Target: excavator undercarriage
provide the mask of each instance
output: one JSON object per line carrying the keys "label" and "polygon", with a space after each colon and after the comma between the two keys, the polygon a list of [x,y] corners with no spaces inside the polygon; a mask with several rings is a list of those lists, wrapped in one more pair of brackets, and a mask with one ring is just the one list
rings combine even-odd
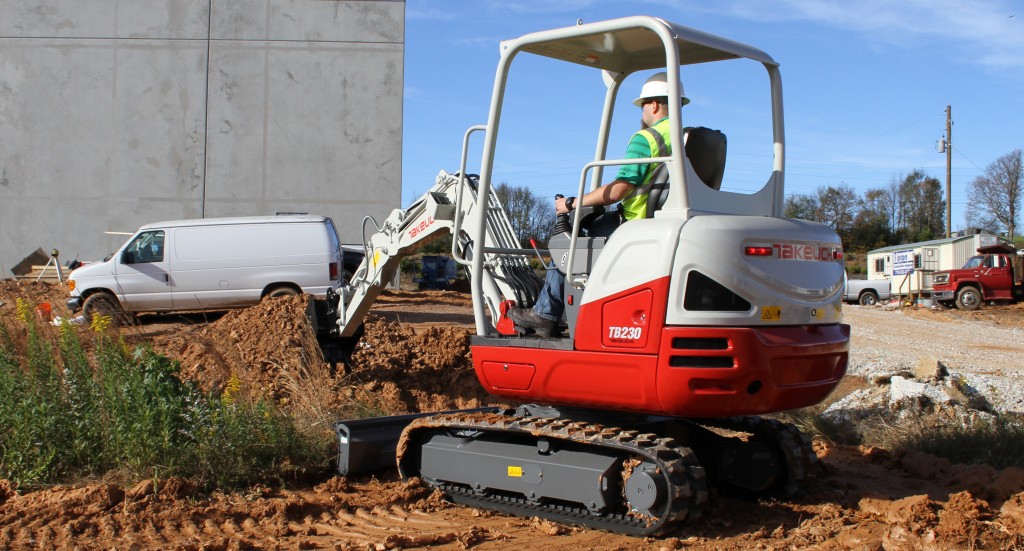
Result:
{"label": "excavator undercarriage", "polygon": [[[787,497],[796,494],[802,481],[813,472],[817,460],[808,440],[794,425],[756,415],[714,420],[635,415],[611,415],[608,411],[564,409],[529,405],[512,410],[482,409],[367,420],[342,421],[337,424],[343,451],[342,474],[352,476],[375,471],[394,457],[403,478],[419,478],[457,503],[633,535],[663,534],[678,523],[700,517],[711,490],[749,497]],[[370,458],[365,462],[352,461],[356,457]]]}

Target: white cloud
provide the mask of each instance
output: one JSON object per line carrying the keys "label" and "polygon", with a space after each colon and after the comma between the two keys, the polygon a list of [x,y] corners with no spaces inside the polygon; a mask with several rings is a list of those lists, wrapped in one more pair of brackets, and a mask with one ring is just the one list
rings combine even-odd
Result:
{"label": "white cloud", "polygon": [[1017,14],[1013,6],[1001,0],[904,0],[895,2],[888,0],[865,0],[857,2],[832,2],[823,0],[736,0],[724,10],[735,16],[750,20],[769,21],[783,21],[802,20],[863,33],[871,40],[895,45],[920,44],[921,39],[933,42],[938,48],[943,44],[961,47],[960,62],[973,62],[995,69],[1003,69],[1024,67],[1024,12]]}

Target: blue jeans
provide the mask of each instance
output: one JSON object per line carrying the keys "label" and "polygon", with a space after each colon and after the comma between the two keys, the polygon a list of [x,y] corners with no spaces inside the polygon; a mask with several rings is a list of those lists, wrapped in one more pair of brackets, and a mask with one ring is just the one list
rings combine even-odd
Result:
{"label": "blue jeans", "polygon": [[561,321],[565,307],[564,290],[565,276],[555,268],[547,269],[544,285],[540,291],[537,301],[533,307],[534,313],[541,317],[558,322]]}

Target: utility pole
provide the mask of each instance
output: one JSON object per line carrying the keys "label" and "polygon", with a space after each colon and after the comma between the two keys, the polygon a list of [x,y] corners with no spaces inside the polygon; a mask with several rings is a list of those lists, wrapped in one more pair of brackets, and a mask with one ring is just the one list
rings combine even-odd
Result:
{"label": "utility pole", "polygon": [[952,146],[951,131],[952,127],[951,116],[951,105],[947,105],[946,116],[946,141],[947,139],[946,150],[946,232],[947,238],[952,237],[951,228],[951,152]]}
{"label": "utility pole", "polygon": [[952,237],[951,228],[951,153],[952,149],[951,142],[951,132],[952,128],[951,115],[951,106],[947,104],[946,115],[946,129],[945,136],[936,142],[936,151],[942,153],[946,153],[946,234],[947,238]]}

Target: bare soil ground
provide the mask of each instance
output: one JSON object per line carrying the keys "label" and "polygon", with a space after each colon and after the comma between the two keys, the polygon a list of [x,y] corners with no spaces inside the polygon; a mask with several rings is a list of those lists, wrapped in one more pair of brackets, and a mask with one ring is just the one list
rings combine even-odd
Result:
{"label": "bare soil ground", "polygon": [[[259,486],[238,493],[203,495],[186,479],[153,479],[126,486],[110,483],[69,484],[20,493],[0,479],[0,549],[506,549],[869,549],[1024,549],[1024,470],[958,465],[920,453],[893,454],[886,451],[815,442],[821,467],[796,500],[754,502],[716,496],[702,519],[660,538],[633,538],[451,505],[412,481],[402,483],[393,470],[374,477],[325,476],[323,480],[286,488]],[[310,388],[303,380],[328,367],[315,359],[305,336],[304,299],[290,296],[219,316],[146,316],[139,326],[125,330],[126,339],[151,341],[156,349],[181,361],[183,373],[211,390],[222,389],[232,377],[240,380],[250,392],[263,394],[285,404],[303,403],[326,408],[343,408],[373,400],[374,410],[385,414],[470,407],[492,403],[476,381],[469,357],[468,335],[473,331],[469,295],[448,291],[386,292],[376,304],[350,374],[336,373],[329,388]],[[18,296],[32,303],[52,302],[54,315],[67,317],[62,287],[0,280],[0,318],[11,316]],[[979,313],[921,311],[907,316],[974,318],[979,325],[990,323],[1024,325],[1024,310],[1017,307],[986,308]],[[857,388],[857,380],[842,387]]]}

